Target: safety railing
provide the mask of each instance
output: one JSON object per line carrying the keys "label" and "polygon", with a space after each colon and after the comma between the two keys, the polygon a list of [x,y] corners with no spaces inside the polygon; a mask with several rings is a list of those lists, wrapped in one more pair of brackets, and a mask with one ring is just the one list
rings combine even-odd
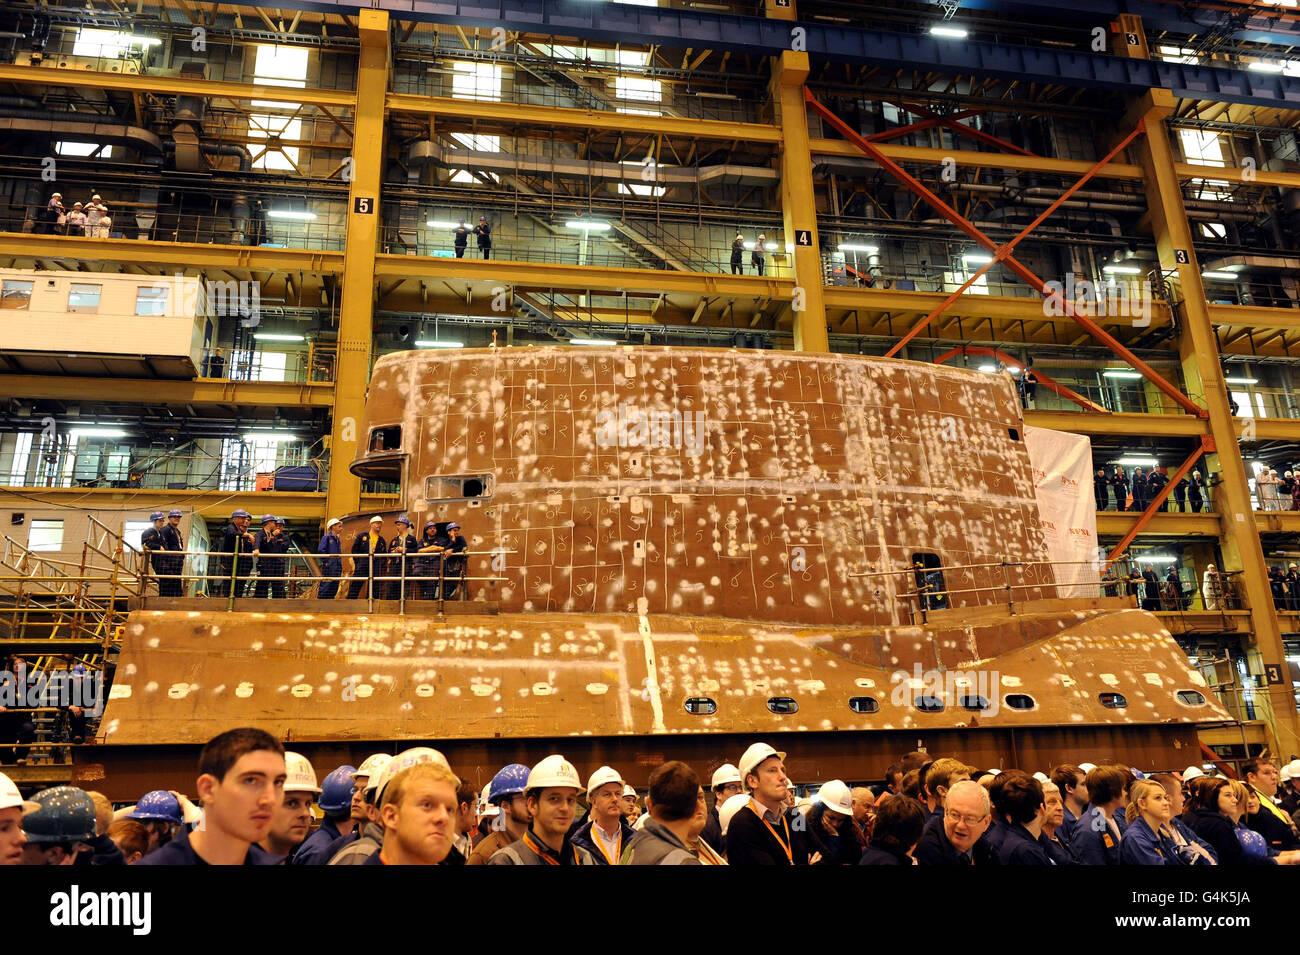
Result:
{"label": "safety railing", "polygon": [[203,349],[201,353],[200,377],[237,381],[253,381],[301,383],[311,381],[333,381],[334,361],[326,356],[314,356],[307,352],[283,352],[260,350],[250,351],[226,347]]}
{"label": "safety railing", "polygon": [[[82,223],[73,216],[51,217],[46,206],[11,207],[0,215],[0,231],[93,238],[109,238],[332,251],[343,250],[346,238],[346,219],[342,205],[333,206],[315,200],[309,210],[301,202],[297,208],[282,210],[273,208],[261,214],[244,218],[230,216],[178,214],[149,207],[137,208],[135,203],[115,206],[109,201],[107,217]],[[69,211],[73,209],[72,201],[65,197],[64,204]]]}

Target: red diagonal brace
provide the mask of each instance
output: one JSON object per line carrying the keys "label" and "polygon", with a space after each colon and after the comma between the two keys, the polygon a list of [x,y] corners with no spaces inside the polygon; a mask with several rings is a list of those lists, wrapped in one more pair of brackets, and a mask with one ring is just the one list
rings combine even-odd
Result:
{"label": "red diagonal brace", "polygon": [[1199,418],[1208,418],[1208,411],[1197,405],[1150,366],[1089,318],[1076,312],[1073,305],[1047,286],[1045,282],[1011,255],[999,252],[998,245],[964,217],[840,119],[822,104],[805,88],[805,101],[847,139],[964,233],[995,255],[995,260],[1004,261],[1008,267],[1046,298],[1059,300],[1064,313],[1127,362],[1184,409]]}
{"label": "red diagonal brace", "polygon": [[[1035,369],[1033,373],[1039,382],[1050,390],[1090,412],[1105,414],[1111,414],[1109,410],[1076,393],[1067,387],[1056,382],[1050,377]],[[974,354],[994,357],[1005,364],[1020,366],[1025,364],[1018,359],[997,350],[983,346],[962,346],[954,348],[934,359],[934,364],[941,364],[958,355]]]}
{"label": "red diagonal brace", "polygon": [[983,143],[1020,155],[1034,157],[1033,153],[1006,141],[977,129],[957,122],[959,118],[965,118],[984,110],[969,110],[948,116],[937,114],[923,107],[910,104],[894,103],[897,108],[929,119],[959,135],[964,135]]}
{"label": "red diagonal brace", "polygon": [[1159,507],[1169,496],[1178,483],[1183,479],[1202,455],[1213,450],[1213,445],[1206,440],[1208,436],[1202,436],[1201,444],[1193,451],[1156,496],[1150,502],[1134,524],[1108,556],[1102,572],[1104,573],[1123,553],[1154,515]]}
{"label": "red diagonal brace", "polygon": [[944,119],[954,121],[958,119],[965,118],[980,114],[984,110],[972,109],[954,114],[950,117],[941,117],[937,116],[899,127],[866,137],[871,142],[881,142],[944,124]]}
{"label": "red diagonal brace", "polygon": [[1140,127],[1129,134],[1083,176],[1069,188],[1007,244],[997,249],[993,261],[985,265],[972,275],[920,322],[911,329],[886,353],[885,357],[893,357],[940,314],[944,311],[997,262],[1008,257],[1012,250],[1109,162],[1141,133]]}

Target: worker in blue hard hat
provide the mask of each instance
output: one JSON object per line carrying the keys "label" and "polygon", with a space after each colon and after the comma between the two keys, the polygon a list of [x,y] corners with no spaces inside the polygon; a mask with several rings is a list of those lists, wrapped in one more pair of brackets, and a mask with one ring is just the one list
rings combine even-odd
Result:
{"label": "worker in blue hard hat", "polygon": [[[441,599],[446,600],[457,599],[461,577],[464,572],[466,559],[462,554],[469,547],[458,522],[453,521],[447,524],[447,535],[450,541],[444,558],[443,589]],[[460,593],[460,599],[465,599],[465,595]]]}
{"label": "worker in blue hard hat", "polygon": [[415,574],[420,578],[417,590],[417,599],[426,600],[436,599],[438,594],[438,580],[441,570],[445,545],[451,543],[448,537],[437,529],[437,520],[427,520],[424,526],[423,533],[417,545],[418,555],[415,559]]}
{"label": "worker in blue hard hat", "polygon": [[79,851],[90,844],[96,837],[96,815],[93,801],[89,795],[79,788],[68,786],[58,786],[38,792],[33,798],[36,808],[24,813],[21,823],[27,842],[23,848],[22,865],[72,865]]}
{"label": "worker in blue hard hat", "polygon": [[167,555],[163,558],[166,569],[159,580],[160,594],[166,597],[182,597],[184,593],[184,556],[185,544],[180,528],[180,523],[184,513],[179,509],[171,509],[167,514],[167,523],[160,531],[161,544]]}
{"label": "worker in blue hard hat", "polygon": [[125,817],[142,823],[149,835],[149,842],[146,854],[168,843],[185,822],[184,810],[177,795],[168,791],[157,790],[145,794]]}
{"label": "worker in blue hard hat", "polygon": [[489,785],[486,802],[500,808],[493,824],[493,831],[477,843],[468,860],[469,865],[483,865],[498,850],[522,838],[531,820],[525,795],[530,767],[518,763],[505,766],[495,775]]}
{"label": "worker in blue hard hat", "polygon": [[288,549],[288,541],[282,525],[274,515],[269,514],[262,516],[262,529],[254,539],[254,554],[258,559],[258,578],[255,590],[255,597],[262,598],[284,599],[286,595],[285,580],[286,560],[284,556]]}
{"label": "worker in blue hard hat", "polygon": [[219,549],[222,555],[218,567],[219,575],[214,582],[214,595],[224,597],[242,597],[248,579],[251,575],[253,567],[254,536],[248,530],[252,517],[247,510],[240,508],[233,511],[230,520],[223,534]]}
{"label": "worker in blue hard hat", "polygon": [[292,865],[325,865],[328,861],[327,849],[356,825],[351,818],[351,807],[356,766],[344,765],[333,770],[323,779],[318,804],[324,817],[317,829],[302,844],[294,854],[291,861]]}
{"label": "worker in blue hard hat", "polygon": [[158,582],[160,596],[164,596],[163,590],[162,577],[169,572],[168,561],[165,551],[162,533],[166,525],[166,513],[160,510],[153,512],[148,516],[153,525],[141,534],[141,545],[149,556],[150,568]]}

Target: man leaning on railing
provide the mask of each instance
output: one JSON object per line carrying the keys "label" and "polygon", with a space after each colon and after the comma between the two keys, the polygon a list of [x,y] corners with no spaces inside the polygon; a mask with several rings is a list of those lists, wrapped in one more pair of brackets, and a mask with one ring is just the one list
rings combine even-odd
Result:
{"label": "man leaning on railing", "polygon": [[254,536],[247,530],[251,522],[251,513],[241,508],[232,512],[231,518],[222,538],[220,549],[219,576],[215,579],[213,590],[215,597],[242,597],[247,580],[252,574],[253,564]]}

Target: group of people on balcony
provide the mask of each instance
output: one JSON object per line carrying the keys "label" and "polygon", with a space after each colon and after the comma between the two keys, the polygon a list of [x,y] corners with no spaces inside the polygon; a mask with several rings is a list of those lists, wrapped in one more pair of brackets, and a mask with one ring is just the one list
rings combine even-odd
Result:
{"label": "group of people on balcony", "polygon": [[[356,534],[350,549],[353,567],[346,599],[431,600],[456,600],[465,566],[464,554],[468,545],[458,522],[426,521],[420,539],[414,536],[410,519],[403,513],[394,522],[397,533],[389,540],[383,534],[383,518],[377,515],[371,518],[368,531]],[[342,574],[342,543],[337,533],[342,521],[336,518],[330,521],[318,547],[318,553],[326,555],[322,568],[323,579],[318,592],[319,599],[335,599]]]}
{"label": "group of people on balcony", "polygon": [[[1162,580],[1152,564],[1146,564],[1140,569],[1134,564],[1125,577],[1118,577],[1113,569],[1107,568],[1101,580],[1104,597],[1118,597],[1122,594],[1136,598],[1142,609],[1154,612],[1185,611],[1191,609],[1196,590],[1194,578],[1190,588],[1183,583],[1177,565],[1171,566]],[[1238,609],[1239,603],[1230,575],[1219,572],[1215,564],[1209,564],[1203,574],[1201,590],[1204,610]],[[1296,571],[1296,599],[1300,602],[1300,570],[1292,563],[1292,569]]]}
{"label": "group of people on balcony", "polygon": [[1289,470],[1280,477],[1275,469],[1263,467],[1255,478],[1257,504],[1260,511],[1300,510],[1300,474]]}
{"label": "group of people on balcony", "polygon": [[[1104,468],[1098,468],[1094,476],[1094,495],[1098,512],[1110,509],[1113,503],[1116,511],[1143,511],[1171,481],[1164,468],[1152,467],[1144,471],[1143,467],[1135,467],[1129,475],[1122,466],[1115,465],[1109,474]],[[1183,478],[1175,484],[1169,496],[1161,504],[1159,510],[1199,513],[1207,506],[1207,484],[1199,471],[1193,471],[1190,476]]]}
{"label": "group of people on balcony", "polygon": [[[756,274],[760,276],[765,275],[767,243],[765,234],[759,233],[750,252],[750,263]],[[744,274],[744,262],[745,244],[742,233],[737,232],[731,246],[731,254],[730,259],[731,273],[738,275]]]}
{"label": "group of people on balcony", "polygon": [[489,259],[492,246],[491,228],[486,217],[480,216],[477,224],[471,228],[467,225],[465,220],[461,219],[453,233],[453,245],[456,258],[463,258],[468,245],[469,238],[472,234],[476,239],[476,245],[483,259]]}
{"label": "group of people on balcony", "polygon": [[83,235],[87,237],[109,238],[113,224],[108,208],[98,193],[93,194],[87,203],[74,202],[71,211],[65,207],[61,192],[53,192],[45,208],[43,221],[37,223],[37,231],[48,234]]}

